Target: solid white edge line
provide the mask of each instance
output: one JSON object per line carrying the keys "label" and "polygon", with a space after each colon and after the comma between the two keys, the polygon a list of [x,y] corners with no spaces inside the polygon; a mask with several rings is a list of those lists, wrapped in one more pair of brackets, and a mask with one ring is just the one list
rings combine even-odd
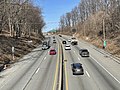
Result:
{"label": "solid white edge line", "polygon": [[38,72],[40,68],[39,67],[36,71],[37,74]]}
{"label": "solid white edge line", "polygon": [[114,76],[106,69],[103,67],[105,66],[103,66],[91,56],[92,59],[104,69],[111,77],[113,77],[120,85],[120,81]]}
{"label": "solid white edge line", "polygon": [[89,74],[86,70],[86,74],[88,75],[89,78],[91,76]]}

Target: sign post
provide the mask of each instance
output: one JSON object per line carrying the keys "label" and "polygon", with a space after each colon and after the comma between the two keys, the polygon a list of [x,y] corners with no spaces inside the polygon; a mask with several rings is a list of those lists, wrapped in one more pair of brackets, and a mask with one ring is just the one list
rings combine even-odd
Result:
{"label": "sign post", "polygon": [[13,46],[12,49],[12,57],[14,61],[14,56],[15,50]]}

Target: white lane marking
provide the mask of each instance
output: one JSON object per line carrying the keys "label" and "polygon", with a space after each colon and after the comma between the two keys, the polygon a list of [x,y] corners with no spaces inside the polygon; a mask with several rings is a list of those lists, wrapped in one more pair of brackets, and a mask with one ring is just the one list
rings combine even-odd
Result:
{"label": "white lane marking", "polygon": [[78,59],[79,60],[80,60],[79,56]]}
{"label": "white lane marking", "polygon": [[46,58],[45,56],[44,61]]}
{"label": "white lane marking", "polygon": [[106,69],[105,68],[104,66],[103,66],[91,56],[92,59],[104,69],[108,74],[112,77],[120,84],[120,81],[114,76]]}
{"label": "white lane marking", "polygon": [[39,67],[36,71],[37,74],[38,72],[40,68]]}
{"label": "white lane marking", "polygon": [[86,74],[88,75],[89,78],[91,76],[89,74],[86,70]]}
{"label": "white lane marking", "polygon": [[75,51],[74,52],[75,54]]}

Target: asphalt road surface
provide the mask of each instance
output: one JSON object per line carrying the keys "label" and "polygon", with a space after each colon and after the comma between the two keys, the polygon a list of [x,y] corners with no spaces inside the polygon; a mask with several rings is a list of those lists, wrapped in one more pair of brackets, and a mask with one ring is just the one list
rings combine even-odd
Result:
{"label": "asphalt road surface", "polygon": [[[0,90],[53,90],[55,89],[57,84],[54,84],[55,80],[55,77],[59,76],[60,75],[56,74],[57,72],[56,67],[59,66],[59,60],[58,56],[59,56],[58,44],[52,44],[51,42],[51,48],[55,48],[57,52],[57,54],[55,55],[49,55],[49,50],[41,50],[41,46],[40,46],[34,50],[29,54],[24,57],[17,63],[11,66],[12,67],[8,69],[2,72],[1,71],[1,76],[0,81],[1,79],[0,86]],[[56,76],[54,75],[58,75]],[[56,82],[57,83],[57,79]]]}
{"label": "asphalt road surface", "polygon": [[[57,43],[52,43],[53,39],[51,36],[51,48],[50,49],[47,50],[43,50],[41,49],[41,45],[39,46],[30,53],[22,58],[18,62],[14,64],[9,68],[0,73],[0,90],[120,90],[120,65],[119,61],[110,56],[109,54],[102,50],[97,48],[90,44],[81,40],[79,40],[79,44],[74,46],[72,46],[70,42],[66,42],[71,45],[71,50],[66,50],[64,49],[64,45],[62,44],[62,40],[66,40],[66,41],[71,38],[70,36],[66,36],[60,37],[56,35],[56,39]],[[71,64],[76,62],[81,63],[84,69],[84,75],[73,75],[71,67]],[[82,48],[86,48],[88,49],[90,53],[90,57],[81,57],[79,54],[79,50]],[[56,49],[57,53],[56,55],[49,55],[49,52],[52,47]]]}
{"label": "asphalt road surface", "polygon": [[[83,44],[83,42],[79,42],[79,44],[77,45],[71,46],[71,50],[64,50],[64,57],[67,61],[66,63],[65,61],[66,74],[65,76],[66,80],[65,78],[66,87],[65,86],[64,90],[120,90],[120,74],[117,69],[119,69],[120,68],[120,64],[118,63],[117,63],[108,57],[106,58],[104,54],[100,54],[102,53],[95,50],[95,49],[90,47],[88,43]],[[73,63],[77,63],[81,63],[84,69],[84,75],[74,75],[72,74],[71,65]],[[90,57],[81,57],[79,54],[79,50],[82,48],[87,48],[90,52]],[[71,38],[69,37],[62,37],[61,40],[66,40],[66,41]],[[93,55],[98,56],[94,58]],[[102,60],[101,62],[99,61],[100,59]],[[107,60],[107,62],[105,61],[103,60]],[[66,43],[70,44],[69,42]],[[64,48],[64,45],[63,46]]]}

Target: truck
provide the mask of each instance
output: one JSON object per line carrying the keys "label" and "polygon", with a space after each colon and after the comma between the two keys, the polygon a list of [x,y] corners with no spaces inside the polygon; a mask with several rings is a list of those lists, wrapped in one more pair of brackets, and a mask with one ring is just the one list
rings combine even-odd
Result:
{"label": "truck", "polygon": [[76,38],[72,38],[71,40],[71,44],[74,45],[78,45],[78,40]]}
{"label": "truck", "polygon": [[50,40],[46,40],[42,42],[42,50],[46,50],[50,48]]}

